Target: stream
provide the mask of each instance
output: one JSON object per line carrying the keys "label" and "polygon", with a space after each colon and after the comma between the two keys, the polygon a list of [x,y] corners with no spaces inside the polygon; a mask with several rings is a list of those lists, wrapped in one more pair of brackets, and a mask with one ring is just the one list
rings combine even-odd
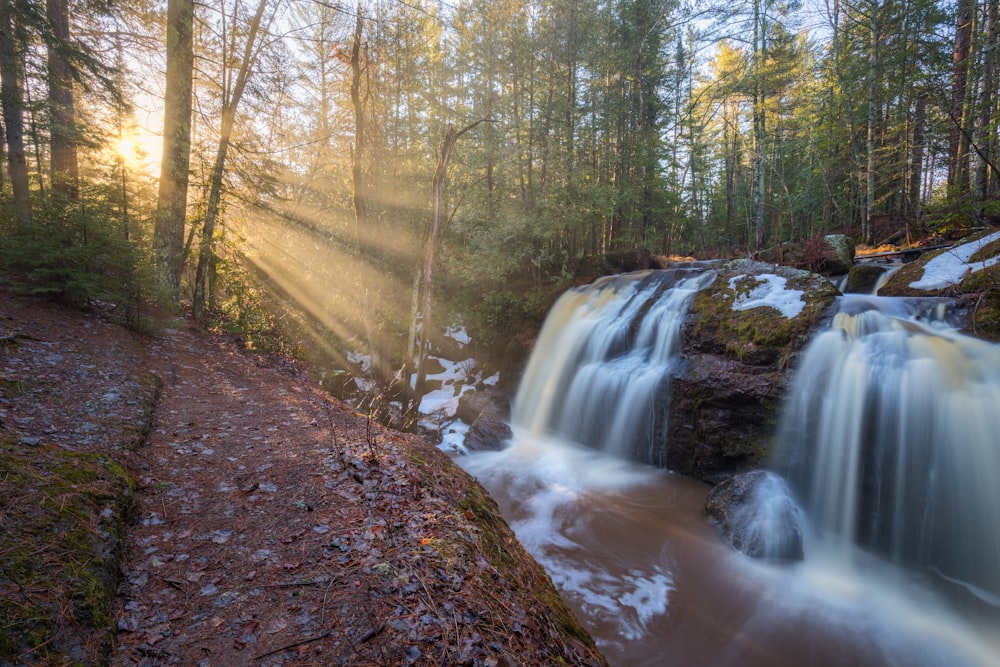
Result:
{"label": "stream", "polygon": [[748,558],[726,546],[701,512],[709,486],[665,472],[628,462],[570,443],[516,432],[513,445],[500,452],[477,452],[456,460],[488,488],[523,544],[547,570],[562,595],[594,637],[613,667],[674,666],[736,667],[828,666],[987,667],[1000,664],[1000,637],[996,636],[997,619],[972,622],[916,576],[859,551],[868,564],[863,574],[814,558],[799,564],[764,564]]}

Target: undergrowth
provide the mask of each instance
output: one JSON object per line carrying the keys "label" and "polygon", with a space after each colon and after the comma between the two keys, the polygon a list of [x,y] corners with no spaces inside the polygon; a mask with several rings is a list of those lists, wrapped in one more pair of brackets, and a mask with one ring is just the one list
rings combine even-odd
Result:
{"label": "undergrowth", "polygon": [[13,434],[4,434],[0,440],[0,649],[0,663],[43,665],[105,665],[116,627],[111,603],[117,586],[126,517],[133,501],[134,483],[123,467],[104,455],[91,452],[73,452],[44,443],[29,447]]}

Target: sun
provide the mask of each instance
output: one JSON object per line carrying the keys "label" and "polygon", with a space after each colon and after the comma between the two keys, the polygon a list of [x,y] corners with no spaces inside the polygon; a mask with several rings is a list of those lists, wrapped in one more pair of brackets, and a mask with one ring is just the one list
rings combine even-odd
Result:
{"label": "sun", "polygon": [[130,171],[142,171],[152,176],[158,176],[162,149],[161,138],[153,133],[136,128],[123,130],[112,142],[109,148],[116,158]]}

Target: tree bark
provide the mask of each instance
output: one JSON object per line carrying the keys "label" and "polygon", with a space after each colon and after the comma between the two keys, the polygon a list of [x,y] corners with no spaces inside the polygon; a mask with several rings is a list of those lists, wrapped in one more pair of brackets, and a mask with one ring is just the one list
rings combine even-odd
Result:
{"label": "tree bark", "polygon": [[184,235],[190,160],[193,72],[193,0],[168,0],[166,47],[167,60],[162,159],[154,233],[155,262],[161,282],[171,290],[175,300],[178,296],[184,252]]}
{"label": "tree bark", "polygon": [[79,169],[77,151],[78,140],[73,87],[73,71],[60,50],[70,39],[68,0],[46,0],[46,11],[53,39],[49,44],[47,57],[49,93],[48,103],[50,116],[50,178],[53,191],[60,193],[73,202],[79,199]]}
{"label": "tree bark", "polygon": [[1000,0],[985,0],[986,16],[984,58],[979,102],[978,137],[979,150],[982,154],[977,164],[976,183],[976,196],[981,201],[988,198],[997,190],[997,179],[990,166],[996,159],[996,148],[997,141],[995,124],[996,120],[996,84],[997,70],[1000,58],[1000,25],[998,25],[998,7]]}
{"label": "tree bark", "polygon": [[764,60],[766,56],[766,14],[761,0],[754,0],[754,85],[753,118],[754,152],[752,159],[753,188],[752,201],[754,224],[754,250],[762,250],[766,241],[766,232],[764,212],[764,191],[765,185],[764,162],[765,121],[763,71]]}
{"label": "tree bark", "polygon": [[23,131],[23,73],[19,52],[13,4],[11,0],[0,0],[0,78],[2,82],[0,89],[7,147],[8,169],[12,187],[16,215],[22,224],[31,224],[31,205]]}
{"label": "tree bark", "polygon": [[921,198],[922,168],[925,142],[926,107],[927,93],[922,91],[917,96],[914,110],[912,140],[912,149],[910,171],[910,178],[908,190],[908,209],[906,219],[907,241],[910,242],[911,221],[916,219],[920,216]]}

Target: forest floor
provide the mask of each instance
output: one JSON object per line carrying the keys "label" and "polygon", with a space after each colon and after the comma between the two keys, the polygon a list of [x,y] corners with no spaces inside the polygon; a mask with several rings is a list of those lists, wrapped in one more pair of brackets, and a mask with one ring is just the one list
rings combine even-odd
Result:
{"label": "forest floor", "polygon": [[234,338],[203,331],[185,321],[168,322],[155,337],[129,333],[100,317],[0,293],[0,665],[85,665],[443,665],[606,664],[542,570],[521,547],[484,490],[439,450],[418,437],[386,430],[328,396],[294,362],[244,350]]}

